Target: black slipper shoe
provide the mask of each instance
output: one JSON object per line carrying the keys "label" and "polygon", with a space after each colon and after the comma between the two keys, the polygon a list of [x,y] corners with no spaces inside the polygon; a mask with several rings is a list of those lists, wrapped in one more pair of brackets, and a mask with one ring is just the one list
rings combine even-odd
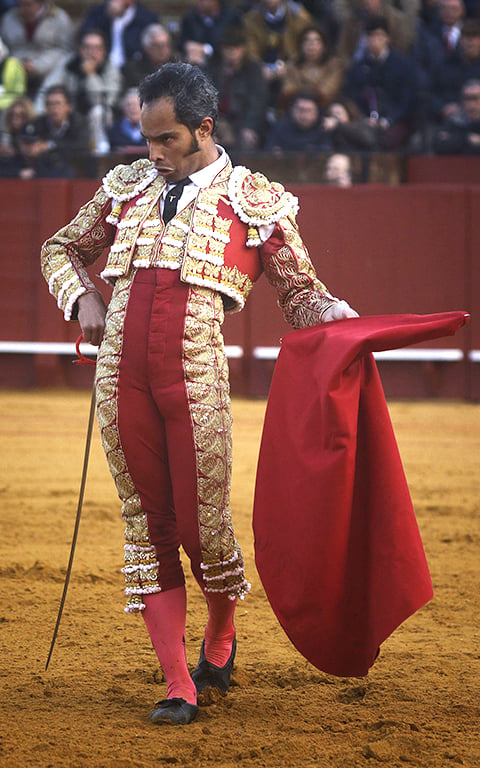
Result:
{"label": "black slipper shoe", "polygon": [[199,694],[205,688],[210,687],[219,689],[222,693],[226,693],[230,685],[231,675],[237,647],[236,638],[233,639],[232,650],[229,659],[223,667],[219,667],[209,662],[205,657],[205,639],[202,643],[199,661],[192,675],[192,679]]}
{"label": "black slipper shoe", "polygon": [[165,723],[175,725],[184,724],[188,724],[196,718],[199,710],[198,706],[187,702],[182,698],[173,698],[160,701],[154,706],[156,707],[150,716],[150,721],[155,724],[161,724]]}

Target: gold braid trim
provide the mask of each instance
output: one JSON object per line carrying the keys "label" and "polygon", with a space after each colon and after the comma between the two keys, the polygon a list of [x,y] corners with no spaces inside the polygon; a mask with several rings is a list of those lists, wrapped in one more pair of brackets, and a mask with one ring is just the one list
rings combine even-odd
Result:
{"label": "gold braid trim", "polygon": [[181,278],[184,282],[221,292],[234,300],[235,304],[231,312],[237,312],[242,309],[248,296],[252,290],[253,284],[248,275],[244,274],[235,266],[229,267],[225,265],[220,266],[205,262],[199,261],[187,254],[182,265]]}
{"label": "gold braid trim", "polygon": [[101,345],[97,362],[96,377],[97,413],[101,436],[109,467],[122,503],[122,516],[126,524],[125,531],[125,566],[122,570],[126,583],[125,594],[129,597],[125,612],[138,612],[145,608],[141,595],[159,592],[158,575],[158,562],[155,549],[150,540],[146,514],[142,508],[139,496],[129,473],[121,443],[118,427],[117,401],[118,369],[122,353],[124,321],[131,287],[131,279],[122,278],[117,281],[109,307],[106,324],[106,334]]}
{"label": "gold braid trim", "polygon": [[85,268],[94,263],[106,247],[112,243],[113,238],[112,227],[106,224],[106,217],[111,203],[102,188],[96,193],[93,199],[81,207],[74,219],[46,241],[41,248],[41,266],[43,274],[49,286],[50,293],[56,298],[58,307],[63,311],[66,320],[74,319],[74,305],[80,295],[90,290],[96,290]]}
{"label": "gold braid trim", "polygon": [[273,253],[262,253],[262,261],[266,277],[277,291],[278,303],[287,322],[294,328],[302,328],[321,323],[322,314],[337,301],[328,291],[325,285],[317,278],[315,270],[307,250],[299,234],[297,225],[293,219],[287,218],[278,223],[283,235],[285,245]]}
{"label": "gold braid trim", "polygon": [[298,200],[279,183],[271,182],[261,173],[253,173],[248,169],[242,166],[237,166],[233,170],[228,183],[228,194],[234,211],[242,221],[250,226],[251,230],[248,234],[249,242],[255,242],[255,234],[252,228],[264,225],[273,224],[277,222],[283,217],[290,215],[295,216],[298,211]]}
{"label": "gold braid trim", "polygon": [[103,179],[103,188],[107,196],[115,201],[124,202],[134,198],[148,186],[158,176],[158,172],[152,162],[145,158],[134,161],[131,165],[125,165],[121,164],[114,167]]}
{"label": "gold braid trim", "polygon": [[207,591],[224,592],[233,598],[242,597],[248,592],[250,586],[245,579],[242,554],[234,535],[230,505],[232,451],[231,434],[231,411],[229,390],[228,365],[223,346],[221,327],[223,320],[223,308],[220,294],[207,289],[192,287],[189,292],[186,311],[183,352],[183,363],[186,388],[193,430],[196,457],[199,529],[205,587]]}
{"label": "gold braid trim", "polygon": [[205,592],[222,593],[226,593],[231,600],[237,597],[243,600],[250,590],[252,586],[245,580],[243,556],[240,549],[233,551],[222,560],[213,560],[209,562],[204,560],[201,564],[205,586]]}

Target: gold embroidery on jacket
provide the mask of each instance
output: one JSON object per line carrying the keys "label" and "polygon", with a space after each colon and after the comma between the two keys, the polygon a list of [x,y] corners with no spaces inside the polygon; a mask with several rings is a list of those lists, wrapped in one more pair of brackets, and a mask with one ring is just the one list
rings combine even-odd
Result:
{"label": "gold embroidery on jacket", "polygon": [[111,244],[112,228],[103,221],[110,202],[104,191],[100,188],[92,200],[82,206],[73,220],[45,242],[41,251],[41,265],[43,274],[49,286],[50,293],[55,296],[59,308],[63,311],[66,321],[71,319],[73,307],[79,296],[86,291],[96,289],[85,268],[92,264],[101,254],[105,247]]}
{"label": "gold embroidery on jacket", "polygon": [[320,323],[322,313],[334,302],[325,285],[318,279],[306,248],[299,234],[297,226],[293,218],[284,218],[279,224],[282,230],[285,244],[274,253],[262,254],[262,261],[266,276],[277,292],[279,305],[287,322],[295,328],[302,328]]}
{"label": "gold embroidery on jacket", "polygon": [[134,242],[133,266],[138,268],[159,267],[176,269],[181,267],[181,279],[191,284],[215,289],[229,296],[235,303],[233,311],[239,311],[243,306],[252,287],[251,279],[236,267],[225,267],[224,262],[225,249],[230,240],[231,220],[219,215],[218,205],[225,192],[226,184],[220,184],[215,187],[200,190],[196,200],[185,207],[164,227],[159,217],[158,205],[153,209],[145,220],[139,233],[138,228],[148,208],[163,182],[157,179],[145,191],[144,197],[129,207],[117,225],[117,235],[111,248],[106,267],[102,273],[103,278],[114,278],[126,274],[129,256]]}
{"label": "gold embroidery on jacket", "polygon": [[225,265],[217,266],[191,257],[187,255],[184,260],[181,274],[181,278],[184,282],[217,290],[232,298],[235,302],[234,312],[242,309],[248,296],[252,289],[253,284],[248,275],[244,274],[235,266],[229,267]]}
{"label": "gold embroidery on jacket", "polygon": [[276,223],[283,217],[290,215],[295,216],[298,211],[298,200],[280,184],[276,182],[271,182],[261,173],[253,173],[248,169],[242,166],[235,166],[228,180],[228,193],[233,209],[242,221],[252,227]]}
{"label": "gold embroidery on jacket", "polygon": [[166,182],[156,174],[154,180],[150,181],[144,195],[136,201],[136,204],[131,204],[119,218],[115,240],[110,250],[106,266],[102,273],[102,277],[106,279],[113,278],[127,274],[130,267],[131,255],[136,266],[150,266],[152,250],[158,235],[158,227],[152,232],[149,220],[157,218],[162,231],[162,224],[156,215],[150,209],[156,198],[160,196]]}
{"label": "gold embroidery on jacket", "polygon": [[103,180],[103,188],[108,196],[119,203],[132,199],[147,187],[154,180],[158,177],[158,172],[155,168],[154,164],[149,159],[141,158],[128,165],[118,165],[108,172]]}

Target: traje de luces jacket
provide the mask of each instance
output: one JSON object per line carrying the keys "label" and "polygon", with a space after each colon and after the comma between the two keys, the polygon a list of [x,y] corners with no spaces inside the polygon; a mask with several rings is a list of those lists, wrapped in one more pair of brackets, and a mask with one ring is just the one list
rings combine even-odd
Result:
{"label": "traje de luces jacket", "polygon": [[[221,293],[226,311],[238,311],[242,309],[255,281],[263,271],[276,290],[279,304],[288,323],[297,329],[321,322],[323,312],[337,301],[317,277],[306,247],[301,239],[295,219],[298,208],[297,199],[278,184],[241,166],[233,168],[229,160],[209,187],[200,189],[195,199],[165,225],[160,214],[160,199],[166,183],[149,160],[143,159],[128,165],[119,165],[109,172],[94,197],[81,208],[75,218],[44,243],[41,256],[43,274],[66,320],[75,319],[77,299],[84,293],[96,289],[87,270],[108,246],[109,254],[101,276],[109,282],[131,275],[139,268],[159,268],[180,269],[180,279],[189,284],[210,288]],[[266,224],[271,235],[263,242],[259,234]]]}

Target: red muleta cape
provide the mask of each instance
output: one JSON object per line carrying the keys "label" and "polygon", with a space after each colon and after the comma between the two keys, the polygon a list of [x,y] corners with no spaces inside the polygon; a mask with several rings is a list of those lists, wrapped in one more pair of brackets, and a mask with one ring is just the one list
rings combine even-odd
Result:
{"label": "red muleta cape", "polygon": [[455,333],[469,319],[466,312],[450,312],[442,314],[375,316],[333,322],[287,333],[283,338],[268,401],[258,463],[253,519],[256,565],[271,607],[289,638],[302,655],[320,670],[339,676],[364,676],[372,665],[382,642],[407,618],[433,597],[431,580],[409,492],[378,371],[371,352],[391,349]]}

